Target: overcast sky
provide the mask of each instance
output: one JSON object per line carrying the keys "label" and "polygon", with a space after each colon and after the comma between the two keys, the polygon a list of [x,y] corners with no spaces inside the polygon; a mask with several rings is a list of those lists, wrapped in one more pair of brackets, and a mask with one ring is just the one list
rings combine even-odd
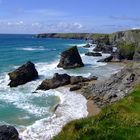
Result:
{"label": "overcast sky", "polygon": [[103,32],[105,33],[134,28],[140,28],[140,0],[0,0],[0,33],[31,33],[54,32]]}

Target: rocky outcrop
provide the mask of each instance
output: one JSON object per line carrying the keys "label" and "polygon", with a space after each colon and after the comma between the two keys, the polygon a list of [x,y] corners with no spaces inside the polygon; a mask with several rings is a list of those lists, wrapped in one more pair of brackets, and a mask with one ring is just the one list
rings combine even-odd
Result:
{"label": "rocky outcrop", "polygon": [[82,88],[82,86],[78,84],[79,85],[75,85],[71,87],[70,86],[70,91],[74,91],[78,90]]}
{"label": "rocky outcrop", "polygon": [[60,67],[66,69],[70,69],[74,68],[83,67],[84,65],[81,58],[77,48],[75,45],[74,47],[72,47],[69,49],[63,52],[62,52],[61,56],[60,61],[57,67]]}
{"label": "rocky outcrop", "polygon": [[70,76],[66,74],[60,74],[56,73],[56,75],[55,73],[52,79],[47,79],[42,82],[41,85],[38,86],[37,90],[45,90],[54,89],[62,86],[69,85],[74,85],[78,84],[77,85],[79,84],[81,88],[84,84],[82,83],[89,81],[97,80],[98,78],[95,76],[94,76],[87,78],[80,76]]}
{"label": "rocky outcrop", "polygon": [[88,56],[98,57],[102,56],[102,54],[97,52],[88,52],[84,54]]}
{"label": "rocky outcrop", "polygon": [[10,82],[8,85],[11,87],[16,87],[20,85],[22,85],[35,79],[38,77],[38,73],[36,69],[35,70],[35,65],[31,62],[30,61],[20,67],[14,71],[8,74],[10,78],[11,81]]}
{"label": "rocky outcrop", "polygon": [[[118,46],[118,50],[119,54],[121,57],[121,59],[125,59],[129,60],[140,61],[140,52],[139,54],[140,46],[140,30],[130,30],[126,31],[122,31],[114,33],[110,35],[110,40],[111,44],[116,44],[114,45]],[[124,45],[122,46],[120,50],[119,46],[120,42],[126,42],[127,46],[126,48],[126,45]],[[133,44],[134,47],[132,47]],[[131,45],[131,48],[130,46]]]}
{"label": "rocky outcrop", "polygon": [[107,57],[99,60],[96,62],[111,62],[113,58],[113,56],[111,55]]}
{"label": "rocky outcrop", "polygon": [[85,78],[81,76],[71,76],[70,81],[71,86],[72,85],[77,84],[81,82],[86,82],[90,80],[87,78]]}
{"label": "rocky outcrop", "polygon": [[17,130],[12,126],[3,125],[1,126],[0,127],[0,140],[19,140],[19,135]]}
{"label": "rocky outcrop", "polygon": [[96,46],[93,50],[93,51],[98,52],[108,53],[112,53],[113,49],[113,46],[110,44],[109,35],[107,35],[103,37],[96,38],[93,43],[97,45]]}
{"label": "rocky outcrop", "polygon": [[86,48],[90,48],[91,46],[89,43],[84,46],[82,47]]}
{"label": "rocky outcrop", "polygon": [[111,45],[106,45],[102,44],[104,45],[100,44],[96,44],[98,45],[92,50],[96,52],[108,53],[112,53],[113,51],[113,46]]}
{"label": "rocky outcrop", "polygon": [[97,84],[92,84],[88,86],[82,90],[83,95],[88,99],[93,99],[96,104],[100,107],[106,106],[106,105],[116,101],[119,100],[125,96],[127,96],[133,89],[135,85],[140,83],[140,64],[138,63],[134,64],[132,65],[134,66],[127,66],[127,67],[123,69],[119,72],[111,76],[108,80],[96,83]]}
{"label": "rocky outcrop", "polygon": [[110,36],[110,40],[109,38],[111,44],[115,44],[119,42],[122,42],[135,43],[137,42],[138,44],[140,42],[139,37],[140,39],[140,30],[130,30],[126,31],[122,31],[114,33],[113,32]]}
{"label": "rocky outcrop", "polygon": [[97,35],[99,36],[92,38],[94,39],[92,43],[94,44],[105,45],[110,45],[110,41],[109,36],[108,34],[104,35]]}
{"label": "rocky outcrop", "polygon": [[70,84],[70,76],[66,74],[60,74],[56,73],[56,75],[55,73],[52,79],[47,79],[42,82],[40,86],[39,84],[39,88],[38,86],[37,90],[46,90],[58,88],[58,87]]}

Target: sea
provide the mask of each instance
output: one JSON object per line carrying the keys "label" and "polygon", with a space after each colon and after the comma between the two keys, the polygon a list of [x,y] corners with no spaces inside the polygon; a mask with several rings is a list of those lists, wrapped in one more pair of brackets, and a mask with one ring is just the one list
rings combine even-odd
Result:
{"label": "sea", "polygon": [[[50,140],[53,136],[58,134],[66,123],[72,120],[77,119],[84,117],[88,115],[86,103],[88,102],[83,96],[74,92],[70,92],[67,87],[63,87],[56,89],[45,91],[40,91],[34,92],[40,83],[45,79],[53,77],[54,73],[60,73],[58,74],[66,73],[72,76],[82,76],[86,77],[93,76],[97,76],[100,80],[108,78],[112,74],[120,70],[122,67],[117,65],[102,63],[96,61],[102,58],[106,57],[110,54],[105,54],[101,57],[86,56],[85,53],[92,50],[97,45],[93,44],[90,48],[83,48],[82,46],[86,45],[87,41],[83,40],[65,39],[43,38],[37,38],[33,35],[24,35],[0,34],[0,125],[12,125],[16,127],[20,134],[20,138],[23,140]],[[28,61],[32,61],[34,63],[37,70],[39,74],[39,78],[36,80],[28,83],[24,85],[19,86],[15,88],[11,88],[8,86],[9,80],[8,72],[9,73]],[[78,45],[77,46],[85,67],[74,69],[69,70],[65,70],[61,68],[57,68],[57,65],[59,62],[61,52],[74,45]],[[56,106],[57,108],[55,112]]]}

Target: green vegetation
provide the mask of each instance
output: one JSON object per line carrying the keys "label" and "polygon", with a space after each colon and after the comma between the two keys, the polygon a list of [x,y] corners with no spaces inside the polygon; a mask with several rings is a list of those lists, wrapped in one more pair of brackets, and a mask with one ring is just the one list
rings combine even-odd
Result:
{"label": "green vegetation", "polygon": [[132,93],[127,97],[105,108],[96,116],[91,117],[79,120],[73,121],[66,125],[63,129],[61,133],[56,136],[53,140],[139,140],[140,138],[140,85],[138,85]]}
{"label": "green vegetation", "polygon": [[102,38],[107,36],[107,34],[100,34],[94,33],[96,34],[90,33],[47,33],[49,34],[45,33],[43,34],[38,34],[37,37],[40,38],[44,38],[49,37],[54,38],[58,38],[73,39],[93,39]]}
{"label": "green vegetation", "polygon": [[122,58],[123,56],[123,60],[124,59],[132,60],[135,52],[136,44],[133,43],[121,42],[119,44],[118,42],[119,53]]}

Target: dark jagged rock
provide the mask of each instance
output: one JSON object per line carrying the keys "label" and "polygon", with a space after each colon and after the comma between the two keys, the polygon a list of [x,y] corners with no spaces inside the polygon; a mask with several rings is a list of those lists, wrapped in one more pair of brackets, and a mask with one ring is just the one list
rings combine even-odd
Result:
{"label": "dark jagged rock", "polygon": [[95,76],[91,76],[87,79],[89,79],[89,81],[97,80],[99,78]]}
{"label": "dark jagged rock", "polygon": [[102,56],[102,54],[97,52],[88,52],[84,55],[97,57],[100,56],[98,57]]}
{"label": "dark jagged rock", "polygon": [[86,45],[82,47],[86,48],[90,48],[91,47],[90,44],[86,44]]}
{"label": "dark jagged rock", "polygon": [[113,46],[111,45],[107,45],[97,44],[97,46],[92,50],[96,52],[108,53],[112,53],[113,49]]}
{"label": "dark jagged rock", "polygon": [[3,125],[1,126],[0,127],[0,140],[19,140],[19,135],[17,130],[12,126]]}
{"label": "dark jagged rock", "polygon": [[29,61],[30,62],[28,62],[20,67],[14,71],[8,74],[10,78],[11,81],[10,82],[8,85],[11,87],[16,87],[20,85],[24,84],[33,80],[37,78],[38,77],[38,73],[36,69],[35,68],[34,64],[33,63]]}
{"label": "dark jagged rock", "polygon": [[38,86],[37,90],[46,90],[53,89],[63,86],[71,84],[72,85],[78,84],[82,87],[85,83],[84,82],[90,81],[97,80],[97,78],[98,77],[94,76],[87,78],[80,76],[70,76],[66,74],[60,74],[56,73],[56,75],[55,73],[52,79],[47,79],[42,82],[41,85]]}
{"label": "dark jagged rock", "polygon": [[84,65],[80,56],[78,50],[76,46],[75,46],[71,48],[63,52],[62,52],[60,61],[57,67],[61,67],[65,69],[69,69],[74,68],[83,67]]}
{"label": "dark jagged rock", "polygon": [[110,56],[99,60],[96,62],[112,62],[110,61],[114,58],[113,57],[111,54]]}
{"label": "dark jagged rock", "polygon": [[113,58],[112,58],[111,62],[121,62],[122,58],[121,60],[121,57],[118,52],[114,52],[116,53],[112,53]]}
{"label": "dark jagged rock", "polygon": [[66,74],[60,74],[56,73],[56,75],[55,73],[52,79],[47,79],[42,82],[40,86],[39,84],[39,88],[38,86],[37,90],[46,90],[58,88],[58,87],[70,84],[70,76]]}
{"label": "dark jagged rock", "polygon": [[70,81],[70,82],[72,85],[77,84],[80,82],[85,82],[90,80],[87,78],[85,78],[81,76],[71,76]]}
{"label": "dark jagged rock", "polygon": [[70,91],[74,91],[78,90],[82,88],[82,86],[78,84],[79,85],[75,85],[70,88]]}
{"label": "dark jagged rock", "polygon": [[109,35],[103,35],[105,36],[101,37],[100,36],[95,39],[94,38],[93,44],[107,45],[110,45],[110,40]]}

